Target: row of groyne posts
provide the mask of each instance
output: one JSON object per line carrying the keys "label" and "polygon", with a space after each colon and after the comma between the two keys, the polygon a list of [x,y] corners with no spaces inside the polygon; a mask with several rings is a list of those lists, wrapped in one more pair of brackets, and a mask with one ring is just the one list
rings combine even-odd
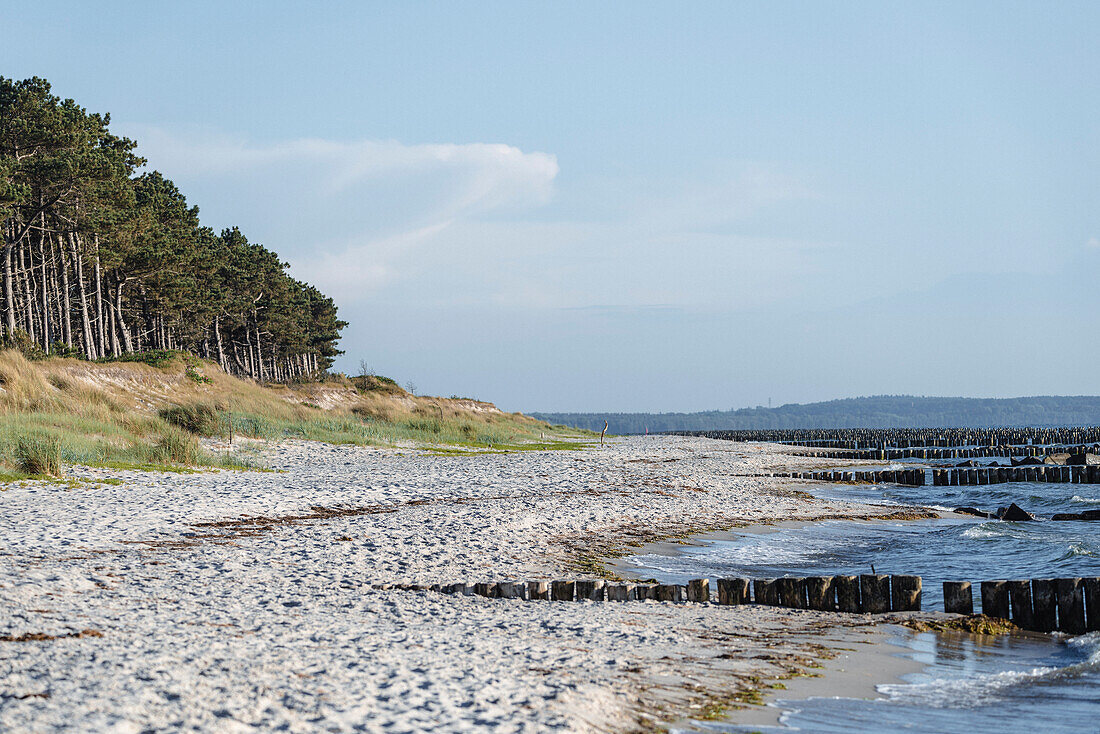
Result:
{"label": "row of groyne posts", "polygon": [[[709,579],[694,579],[685,584],[608,583],[602,580],[551,580],[441,584],[376,584],[373,588],[426,591],[492,598],[557,601],[641,601],[707,603],[722,605],[752,604],[835,612],[872,614],[921,611],[922,579],[916,575],[851,575],[767,578],[717,578],[717,595],[712,595]],[[984,615],[1012,621],[1020,628],[1042,632],[1060,631],[1073,635],[1100,630],[1100,577],[980,581],[981,608]],[[971,582],[947,581],[943,583],[945,612],[967,615],[975,613]]]}
{"label": "row of groyne posts", "polygon": [[746,429],[726,430],[670,431],[670,435],[702,436],[734,441],[751,441],[781,443],[793,446],[858,450],[862,449],[944,447],[1044,446],[1100,443],[1100,426],[1082,427],[1056,427],[978,428],[877,428],[829,429]]}
{"label": "row of groyne posts", "polygon": [[969,486],[1016,482],[1100,484],[1100,465],[1027,465],[1029,466],[956,468],[852,471],[834,470],[768,473],[761,476],[815,480],[825,482],[871,483],[889,483],[913,486],[925,486],[930,472],[933,486]]}
{"label": "row of groyne posts", "polygon": [[374,588],[436,591],[448,594],[476,595],[491,598],[562,601],[646,601],[708,603],[723,605],[758,604],[803,609],[857,613],[884,613],[894,611],[920,611],[922,585],[920,576],[872,574],[867,575],[764,578],[751,580],[747,578],[717,578],[717,594],[713,596],[709,579],[694,579],[685,584],[611,583],[600,580],[574,580],[495,582],[468,584],[377,584]]}
{"label": "row of groyne posts", "polygon": [[[943,448],[939,447],[904,448],[890,447],[830,450],[813,448],[801,448],[797,455],[805,455],[820,458],[887,461],[910,459],[937,460],[954,459],[1028,457],[1042,457],[1058,454],[1071,454],[1100,453],[1100,444],[1081,444],[1061,445],[1040,446],[1030,445],[1019,446],[1009,445]],[[779,442],[783,445],[791,445],[785,442]]]}

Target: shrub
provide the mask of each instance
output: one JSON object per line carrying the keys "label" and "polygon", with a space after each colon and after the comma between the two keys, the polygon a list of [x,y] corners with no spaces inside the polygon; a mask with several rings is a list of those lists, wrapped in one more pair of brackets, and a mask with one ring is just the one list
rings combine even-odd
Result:
{"label": "shrub", "polygon": [[61,476],[61,442],[57,437],[46,434],[34,434],[20,438],[16,447],[16,462],[20,471],[34,475]]}
{"label": "shrub", "polygon": [[198,371],[194,365],[188,365],[185,371],[186,376],[194,382],[198,384],[212,384],[212,379]]}
{"label": "shrub", "polygon": [[194,434],[205,436],[213,436],[221,433],[222,423],[221,418],[216,408],[208,403],[195,402],[186,404],[168,406],[159,411],[159,416],[167,422]]}
{"label": "shrub", "polygon": [[153,450],[153,459],[159,463],[189,465],[197,464],[200,451],[197,439],[193,436],[173,426],[168,426],[158,439]]}
{"label": "shrub", "polygon": [[159,368],[167,367],[174,359],[183,355],[181,352],[169,350],[151,350],[149,351],[122,354],[118,357],[102,357],[96,360],[99,363],[122,362],[135,363],[140,363]]}
{"label": "shrub", "polygon": [[371,374],[354,378],[353,383],[357,390],[364,393],[375,392],[382,394],[392,394],[399,395],[405,392],[394,379],[378,375]]}

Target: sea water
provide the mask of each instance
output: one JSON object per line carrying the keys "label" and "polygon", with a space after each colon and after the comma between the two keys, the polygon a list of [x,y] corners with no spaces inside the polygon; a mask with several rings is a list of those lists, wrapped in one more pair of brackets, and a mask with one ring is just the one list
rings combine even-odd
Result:
{"label": "sea water", "polygon": [[[644,554],[628,560],[638,576],[681,583],[691,578],[732,576],[765,577],[878,573],[920,575],[923,579],[923,608],[942,610],[942,581],[1100,576],[1100,522],[1048,520],[1052,514],[1100,508],[1100,485],[1010,483],[959,487],[872,485],[806,485],[817,496],[851,501],[925,506],[946,509],[967,505],[993,511],[1014,502],[1038,516],[1037,523],[958,518],[917,521],[830,521],[777,528],[773,532],[737,531],[671,556]],[[788,711],[782,720],[787,730],[831,732],[911,731],[916,732],[1023,732],[1042,727],[1042,734],[1100,731],[1100,637],[1096,633],[1070,639],[1055,635],[997,638],[899,632],[898,641],[925,669],[901,683],[885,683],[878,688],[879,699],[869,701],[839,698],[776,702]],[[724,731],[743,731],[735,726],[706,724],[706,728]],[[975,582],[975,607],[980,612],[980,599]]]}

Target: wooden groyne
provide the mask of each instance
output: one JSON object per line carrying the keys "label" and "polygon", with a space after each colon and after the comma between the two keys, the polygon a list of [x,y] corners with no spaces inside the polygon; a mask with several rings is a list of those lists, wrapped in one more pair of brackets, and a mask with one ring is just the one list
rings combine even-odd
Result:
{"label": "wooden groyne", "polygon": [[1100,484],[1100,465],[1031,465],[1011,467],[985,467],[930,469],[872,470],[861,471],[829,470],[794,472],[777,472],[755,476],[802,479],[824,482],[835,482],[881,484],[897,484],[909,486],[923,486],[930,483],[934,486],[972,486],[1016,482]]}
{"label": "wooden groyne", "polygon": [[[750,604],[845,613],[879,614],[922,610],[922,577],[914,575],[863,574],[851,575],[763,578],[719,578],[713,588],[709,579],[692,579],[686,584],[610,583],[600,579],[515,581],[441,584],[376,584],[373,588],[424,591],[491,598],[571,602],[625,602],[650,600],[659,602],[713,604],[725,606]],[[1100,630],[1100,577],[1086,578],[1075,577],[1022,580],[996,580],[979,582],[982,614],[1011,621],[1023,629],[1042,632],[1059,631],[1073,635]],[[944,612],[971,616],[975,611],[972,583],[965,581],[943,582]]]}
{"label": "wooden groyne", "polygon": [[910,459],[938,460],[985,458],[1013,458],[1044,457],[1059,454],[1100,454],[1100,444],[1075,444],[1077,445],[1017,446],[1006,445],[1002,446],[934,448],[887,448],[830,450],[809,448],[792,453],[799,455],[835,459],[886,461]]}
{"label": "wooden groyne", "polygon": [[448,594],[476,595],[491,598],[560,601],[657,601],[732,605],[755,604],[793,608],[856,613],[884,613],[894,611],[920,611],[922,583],[918,575],[857,575],[765,578],[720,578],[713,588],[709,579],[694,579],[685,584],[608,583],[602,580],[517,581],[420,585],[416,584],[378,584],[373,588],[433,591]]}
{"label": "wooden groyne", "polygon": [[1100,426],[1084,427],[961,428],[831,429],[712,430],[708,431],[670,431],[670,435],[700,436],[735,441],[755,441],[781,443],[794,446],[845,449],[857,449],[1014,446],[1067,446],[1100,443]]}
{"label": "wooden groyne", "polygon": [[[1022,580],[992,580],[979,583],[982,614],[1011,621],[1022,629],[1043,632],[1061,631],[1072,636],[1100,630],[1100,578],[1087,578],[1074,577]],[[945,612],[967,614],[974,614],[973,588],[970,582],[944,581]]]}
{"label": "wooden groyne", "polygon": [[858,471],[832,470],[793,472],[776,472],[756,476],[803,479],[825,482],[865,483],[878,484],[899,484],[911,486],[922,486],[926,484],[926,469],[905,469],[903,470],[880,470]]}

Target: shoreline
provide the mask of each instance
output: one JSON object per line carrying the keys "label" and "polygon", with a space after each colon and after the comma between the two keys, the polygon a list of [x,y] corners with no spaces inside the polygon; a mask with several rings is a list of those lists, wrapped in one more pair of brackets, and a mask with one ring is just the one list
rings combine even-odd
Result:
{"label": "shoreline", "polygon": [[[646,541],[688,538],[703,529],[768,523],[787,518],[885,516],[887,508],[811,498],[784,479],[735,477],[781,464],[795,468],[808,462],[770,445],[733,446],[706,438],[652,437],[615,440],[602,449],[462,457],[413,455],[395,450],[289,441],[267,446],[274,473],[223,472],[175,475],[119,471],[120,485],[12,487],[0,494],[0,605],[11,612],[0,623],[0,637],[38,641],[0,643],[0,660],[12,673],[0,679],[0,728],[63,731],[75,728],[223,728],[230,723],[272,729],[327,725],[337,731],[365,717],[412,729],[485,730],[573,731],[658,730],[693,714],[715,716],[758,699],[765,685],[806,673],[837,653],[821,640],[882,622],[825,612],[693,604],[540,603],[370,588],[375,582],[423,584],[548,578],[576,575],[577,562],[630,552]],[[148,670],[159,671],[157,685],[146,683]],[[210,655],[235,663],[212,667]]]}
{"label": "shoreline", "polygon": [[[816,518],[755,523],[718,530],[706,531],[683,538],[671,538],[648,542],[633,549],[626,555],[609,557],[604,561],[610,574],[627,581],[641,581],[643,568],[631,565],[628,561],[631,556],[652,555],[675,557],[682,555],[686,548],[701,548],[716,542],[737,540],[739,533],[764,535],[786,529],[801,529],[817,523],[836,520],[841,521],[874,523],[892,521],[920,521],[940,519],[976,519],[972,516],[949,511],[930,510],[928,516],[911,516],[911,512],[902,506],[891,505],[882,507],[900,508],[901,512],[881,515],[843,516],[832,515]],[[911,508],[919,512],[922,508]]]}

